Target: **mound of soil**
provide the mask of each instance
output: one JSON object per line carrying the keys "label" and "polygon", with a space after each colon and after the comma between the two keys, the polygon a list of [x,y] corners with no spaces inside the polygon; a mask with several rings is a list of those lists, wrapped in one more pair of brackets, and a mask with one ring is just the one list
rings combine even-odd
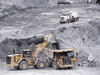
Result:
{"label": "mound of soil", "polygon": [[9,55],[13,54],[13,50],[15,50],[15,53],[18,54],[23,53],[21,52],[25,49],[30,49],[32,52],[34,50],[36,45],[41,43],[44,42],[44,37],[40,36],[40,37],[33,36],[35,37],[24,39],[6,39],[0,43],[0,60],[6,61],[5,60],[6,56]]}

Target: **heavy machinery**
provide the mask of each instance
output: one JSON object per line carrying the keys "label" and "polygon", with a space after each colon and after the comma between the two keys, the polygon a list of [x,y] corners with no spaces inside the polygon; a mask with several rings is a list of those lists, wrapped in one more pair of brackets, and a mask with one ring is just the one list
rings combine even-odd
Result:
{"label": "heavy machinery", "polygon": [[42,43],[37,45],[36,46],[35,50],[32,52],[31,50],[27,49],[28,50],[23,50],[23,53],[21,54],[17,54],[7,55],[6,60],[6,65],[11,66],[15,67],[13,68],[18,68],[22,70],[26,69],[30,66],[32,66],[36,67],[40,69],[45,68],[46,64],[44,61],[38,58],[39,53],[44,49],[46,45],[52,41],[53,41],[54,38],[53,37],[50,33],[49,35],[45,36],[45,42]]}
{"label": "heavy machinery", "polygon": [[70,12],[68,13],[64,12],[61,16],[60,20],[58,21],[61,23],[66,23],[75,22],[75,21],[79,20],[79,16],[77,12]]}
{"label": "heavy machinery", "polygon": [[92,2],[92,0],[89,0],[86,2],[91,4]]}
{"label": "heavy machinery", "polygon": [[68,1],[62,0],[64,1],[58,1],[57,4],[70,4],[70,2]]}
{"label": "heavy machinery", "polygon": [[53,68],[57,70],[57,69],[62,68],[70,68],[74,67],[76,62],[77,62],[76,55],[74,52],[75,50],[74,49],[70,49],[58,50],[51,50],[47,48],[44,48],[44,52],[48,55],[49,58],[46,59],[46,62],[47,66],[53,66]]}
{"label": "heavy machinery", "polygon": [[58,4],[70,4],[74,2],[70,0],[69,0],[61,0],[56,3]]}

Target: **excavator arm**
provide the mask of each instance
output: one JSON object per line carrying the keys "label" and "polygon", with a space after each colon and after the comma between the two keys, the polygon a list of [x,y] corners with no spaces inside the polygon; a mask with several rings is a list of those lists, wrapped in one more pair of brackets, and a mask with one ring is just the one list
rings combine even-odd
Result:
{"label": "excavator arm", "polygon": [[53,36],[50,34],[48,35],[46,35],[44,41],[45,39],[45,42],[40,44],[36,45],[36,47],[34,51],[32,56],[34,60],[35,59],[38,57],[39,52],[43,50],[50,41],[51,44],[51,40],[54,40]]}
{"label": "excavator arm", "polygon": [[48,42],[46,42],[36,45],[36,47],[34,51],[32,56],[35,58],[37,58],[38,53],[44,49],[46,47],[47,43]]}

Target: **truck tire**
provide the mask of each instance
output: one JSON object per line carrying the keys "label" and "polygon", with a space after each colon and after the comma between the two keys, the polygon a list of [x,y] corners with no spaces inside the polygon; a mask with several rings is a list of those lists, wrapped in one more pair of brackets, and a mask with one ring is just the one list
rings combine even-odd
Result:
{"label": "truck tire", "polygon": [[63,22],[60,22],[60,24],[63,24]]}
{"label": "truck tire", "polygon": [[74,67],[68,67],[68,69],[72,69]]}
{"label": "truck tire", "polygon": [[35,68],[37,68],[37,65],[34,65]]}
{"label": "truck tire", "polygon": [[24,70],[28,68],[28,63],[25,61],[21,61],[19,65],[19,69]]}
{"label": "truck tire", "polygon": [[59,68],[59,66],[57,62],[55,61],[54,60],[52,65],[55,70],[58,70]]}
{"label": "truck tire", "polygon": [[19,66],[17,66],[13,68],[18,69],[19,69]]}
{"label": "truck tire", "polygon": [[38,69],[42,69],[46,67],[46,63],[43,61],[38,61],[37,63],[37,67]]}

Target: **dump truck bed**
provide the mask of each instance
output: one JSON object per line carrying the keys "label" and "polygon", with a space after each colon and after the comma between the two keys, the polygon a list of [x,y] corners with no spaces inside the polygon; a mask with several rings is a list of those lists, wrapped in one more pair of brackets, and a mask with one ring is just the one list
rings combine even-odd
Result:
{"label": "dump truck bed", "polygon": [[51,58],[53,58],[54,53],[66,52],[71,51],[75,51],[75,49],[70,49],[72,48],[68,49],[58,50],[53,50],[46,48],[44,48],[44,52]]}

